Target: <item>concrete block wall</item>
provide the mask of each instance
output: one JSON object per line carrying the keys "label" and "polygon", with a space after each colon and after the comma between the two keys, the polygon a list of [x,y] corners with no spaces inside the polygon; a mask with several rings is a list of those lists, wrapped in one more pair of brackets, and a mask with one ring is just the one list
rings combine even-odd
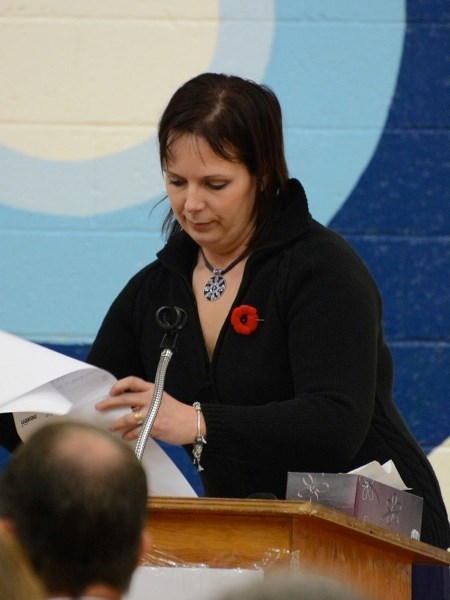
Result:
{"label": "concrete block wall", "polygon": [[375,2],[320,0],[188,0],[125,0],[61,2],[57,0],[3,0],[0,11],[0,328],[83,359],[107,308],[129,277],[152,259],[162,243],[159,231],[164,205],[152,210],[164,195],[155,142],[155,128],[160,112],[174,89],[192,75],[207,70],[232,72],[266,83],[277,92],[284,110],[287,153],[290,171],[304,182],[314,217],[341,232],[359,252],[375,276],[384,297],[386,329],[396,364],[395,399],[417,438],[437,466],[449,504],[450,428],[449,394],[450,384],[450,199],[448,79],[450,9],[446,0],[379,0]]}
{"label": "concrete block wall", "polygon": [[374,156],[344,205],[332,220],[331,225],[345,235],[366,261],[380,286],[384,300],[386,329],[395,364],[395,398],[400,409],[440,475],[448,505],[450,501],[449,475],[450,469],[450,256],[450,167],[448,159],[450,148],[448,85],[450,48],[450,9],[444,2],[429,2],[409,1],[407,5],[407,25],[397,83],[385,126]]}

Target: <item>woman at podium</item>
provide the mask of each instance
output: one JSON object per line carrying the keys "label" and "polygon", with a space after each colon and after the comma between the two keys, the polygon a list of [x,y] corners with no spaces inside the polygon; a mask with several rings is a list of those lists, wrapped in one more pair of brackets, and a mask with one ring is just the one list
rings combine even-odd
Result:
{"label": "woman at podium", "polygon": [[285,498],[288,471],[347,472],[376,459],[381,463],[392,460],[412,493],[424,498],[421,540],[445,549],[450,545],[449,524],[439,485],[431,466],[397,410],[392,397],[393,368],[391,354],[384,340],[382,302],[376,284],[363,262],[344,239],[312,218],[303,185],[289,176],[283,146],[282,115],[278,99],[268,87],[234,76],[206,73],[189,80],[175,92],[161,116],[158,131],[160,157],[169,208],[162,228],[167,240],[154,261],[134,276],[113,302],[93,344],[87,361],[113,373],[119,379],[108,398],[97,406],[100,411],[129,406],[129,413],[114,422],[112,428],[128,440],[137,438],[151,401],[163,333],[155,317],[159,307],[181,307],[188,317],[178,336],[177,347],[166,375],[162,402],[150,434],[157,440],[186,447],[200,473],[207,497],[246,497],[259,493]]}

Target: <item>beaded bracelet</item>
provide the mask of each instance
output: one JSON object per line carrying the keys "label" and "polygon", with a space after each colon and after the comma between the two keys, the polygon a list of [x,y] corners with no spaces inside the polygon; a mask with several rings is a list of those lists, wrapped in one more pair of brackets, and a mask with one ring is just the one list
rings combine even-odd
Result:
{"label": "beaded bracelet", "polygon": [[207,443],[205,438],[201,432],[201,406],[199,402],[192,403],[197,413],[197,434],[194,443],[192,453],[194,458],[193,463],[196,467],[197,471],[199,472],[204,470],[200,463],[201,455],[203,450],[203,446]]}

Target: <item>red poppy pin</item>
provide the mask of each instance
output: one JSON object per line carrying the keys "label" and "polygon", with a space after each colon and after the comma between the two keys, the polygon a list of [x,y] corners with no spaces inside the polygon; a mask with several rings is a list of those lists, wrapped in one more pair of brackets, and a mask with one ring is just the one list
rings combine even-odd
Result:
{"label": "red poppy pin", "polygon": [[236,333],[243,335],[249,335],[257,329],[259,320],[260,322],[256,308],[245,304],[235,308],[232,312],[231,317],[231,322]]}

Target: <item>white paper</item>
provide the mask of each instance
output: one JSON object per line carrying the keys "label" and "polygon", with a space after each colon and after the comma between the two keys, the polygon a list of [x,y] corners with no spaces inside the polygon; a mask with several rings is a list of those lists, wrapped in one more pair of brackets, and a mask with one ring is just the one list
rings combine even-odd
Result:
{"label": "white paper", "polygon": [[125,600],[147,600],[151,598],[158,598],[158,600],[209,600],[250,582],[263,580],[264,570],[238,569],[228,569],[193,567],[161,567],[139,566],[134,574],[129,592],[125,595]]}
{"label": "white paper", "polygon": [[361,475],[397,489],[402,490],[410,490],[402,480],[395,465],[391,459],[382,465],[377,461],[373,461],[354,470],[348,473]]}
{"label": "white paper", "polygon": [[[127,413],[130,409],[119,409],[102,412],[95,409],[95,404],[107,396],[111,387],[116,380],[114,376],[100,369],[5,332],[0,331],[0,364],[2,383],[0,390],[0,412],[13,412],[18,434],[24,442],[35,429],[50,420],[60,419],[82,420],[106,429],[112,421]],[[195,497],[196,493],[180,471],[158,444],[149,437],[142,459],[142,463],[146,471],[149,485],[149,495],[168,496]],[[136,442],[127,442],[134,449]]]}
{"label": "white paper", "polygon": [[90,365],[48,349],[0,330],[0,363],[2,384],[0,388],[0,412],[9,412],[9,407],[4,408],[6,403],[58,378],[67,374],[73,374],[78,371],[96,369]]}

